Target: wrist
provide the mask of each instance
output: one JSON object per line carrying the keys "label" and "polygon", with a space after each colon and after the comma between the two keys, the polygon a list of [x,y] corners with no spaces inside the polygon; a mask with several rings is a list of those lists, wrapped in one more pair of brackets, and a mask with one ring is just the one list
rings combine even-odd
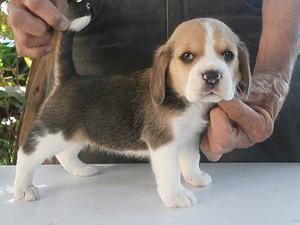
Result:
{"label": "wrist", "polygon": [[289,90],[289,79],[286,79],[287,75],[280,73],[273,73],[267,72],[269,73],[256,73],[252,78],[252,87],[249,98],[248,97],[247,103],[252,106],[257,106],[261,107],[267,111],[270,115],[273,120],[274,121],[282,107]]}

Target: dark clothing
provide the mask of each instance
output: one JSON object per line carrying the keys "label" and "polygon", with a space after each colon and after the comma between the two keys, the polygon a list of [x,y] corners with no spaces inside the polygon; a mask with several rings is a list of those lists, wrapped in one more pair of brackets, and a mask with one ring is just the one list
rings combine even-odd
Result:
{"label": "dark clothing", "polygon": [[[252,70],[254,65],[261,31],[261,0],[145,0],[141,1],[135,0],[90,0],[95,16],[87,31],[78,35],[75,41],[74,56],[77,72],[82,75],[87,74],[101,76],[111,76],[115,74],[125,75],[137,70],[151,66],[153,54],[156,48],[165,42],[179,23],[197,17],[213,17],[221,20],[234,30],[247,45],[250,52]],[[251,148],[232,152],[223,156],[221,161],[300,161],[300,104],[296,104],[300,97],[300,75],[294,75],[291,84],[291,90],[285,105],[276,122],[273,136],[266,141]],[[297,63],[294,74],[300,71],[300,63]]]}

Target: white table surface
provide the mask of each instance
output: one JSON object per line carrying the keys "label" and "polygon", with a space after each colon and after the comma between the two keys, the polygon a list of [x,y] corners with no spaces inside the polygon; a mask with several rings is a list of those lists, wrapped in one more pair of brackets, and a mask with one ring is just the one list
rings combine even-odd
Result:
{"label": "white table surface", "polygon": [[169,209],[164,207],[156,191],[154,178],[149,164],[127,164],[109,165],[103,168],[103,173],[93,177],[85,178],[74,177],[67,173],[59,166],[48,165],[42,166],[36,171],[34,183],[40,187],[41,200],[33,202],[14,202],[11,192],[15,167],[0,167],[0,225],[128,225],[234,225],[300,225],[300,163],[287,164],[281,163],[261,163],[259,164],[202,164],[202,169],[208,172],[213,177],[213,182],[209,187],[193,189],[199,201],[198,205],[191,208],[181,209]]}

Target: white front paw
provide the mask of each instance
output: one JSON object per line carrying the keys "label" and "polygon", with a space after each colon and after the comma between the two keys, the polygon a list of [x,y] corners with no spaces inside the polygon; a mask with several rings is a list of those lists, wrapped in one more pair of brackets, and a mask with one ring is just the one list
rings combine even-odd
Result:
{"label": "white front paw", "polygon": [[175,190],[159,190],[159,188],[158,187],[158,191],[160,195],[162,200],[166,206],[166,207],[175,208],[179,208],[190,207],[197,204],[197,200],[195,196],[192,192],[187,189],[183,187],[179,188],[181,189]]}
{"label": "white front paw", "polygon": [[39,195],[38,189],[35,186],[31,185],[30,186],[23,188],[18,187],[14,187],[14,198],[17,200],[33,201],[39,199],[40,196]]}
{"label": "white front paw", "polygon": [[189,184],[194,185],[192,186],[203,187],[209,185],[212,181],[212,179],[210,175],[204,172],[199,170],[199,171],[194,172],[189,174],[184,175],[184,181]]}

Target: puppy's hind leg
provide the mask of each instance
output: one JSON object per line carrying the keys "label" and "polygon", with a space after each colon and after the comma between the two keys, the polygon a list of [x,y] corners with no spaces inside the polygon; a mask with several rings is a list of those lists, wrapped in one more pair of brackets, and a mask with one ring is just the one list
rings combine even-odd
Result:
{"label": "puppy's hind leg", "polygon": [[74,142],[68,141],[63,137],[62,132],[58,132],[54,134],[49,133],[47,129],[42,127],[37,126],[29,135],[23,146],[19,148],[16,169],[16,174],[14,184],[14,195],[15,199],[20,200],[27,200],[25,201],[35,200],[39,198],[39,194],[37,188],[33,186],[33,174],[36,168],[41,164],[47,159],[53,157],[57,153],[75,144]]}
{"label": "puppy's hind leg", "polygon": [[99,168],[96,166],[83,163],[78,157],[80,150],[85,146],[81,144],[76,145],[72,145],[63,151],[56,154],[56,157],[64,169],[70,173],[75,176],[79,176],[86,177],[95,175],[99,173]]}

